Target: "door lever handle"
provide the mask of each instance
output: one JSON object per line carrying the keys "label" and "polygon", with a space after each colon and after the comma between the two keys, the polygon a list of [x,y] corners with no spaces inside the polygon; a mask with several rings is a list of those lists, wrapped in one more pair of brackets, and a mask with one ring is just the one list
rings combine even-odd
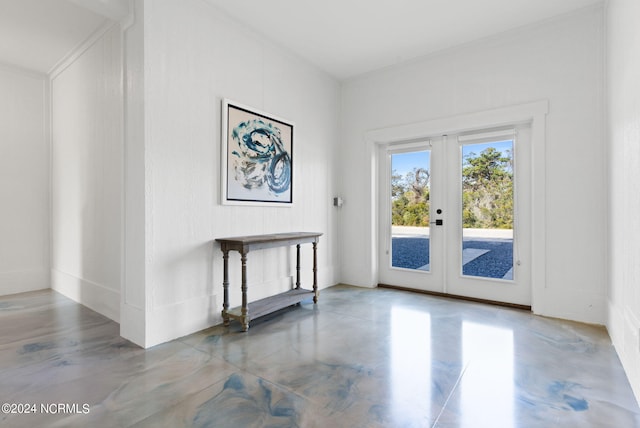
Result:
{"label": "door lever handle", "polygon": [[442,226],[443,224],[443,220],[441,219],[436,219],[436,221],[434,222],[430,222],[430,224],[435,224],[437,226]]}

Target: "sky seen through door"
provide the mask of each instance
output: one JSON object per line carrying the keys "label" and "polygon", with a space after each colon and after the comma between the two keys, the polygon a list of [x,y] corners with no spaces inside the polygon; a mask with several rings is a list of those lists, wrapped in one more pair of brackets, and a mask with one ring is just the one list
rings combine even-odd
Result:
{"label": "sky seen through door", "polygon": [[[393,159],[392,170],[395,174],[401,175],[403,178],[409,172],[410,172],[418,165],[430,165],[430,151],[417,151],[415,152],[399,153],[394,155]],[[468,144],[463,147],[463,157],[472,152],[478,154],[489,147],[493,147],[504,155],[512,149],[513,141],[511,140],[506,140],[504,141],[476,144]]]}

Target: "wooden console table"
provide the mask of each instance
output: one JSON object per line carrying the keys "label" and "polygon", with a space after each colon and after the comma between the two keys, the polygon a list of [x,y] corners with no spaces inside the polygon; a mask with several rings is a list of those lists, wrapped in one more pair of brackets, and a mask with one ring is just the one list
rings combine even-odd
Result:
{"label": "wooden console table", "polygon": [[[224,300],[222,314],[224,325],[228,326],[231,318],[239,320],[242,324],[243,331],[247,331],[251,320],[294,304],[311,297],[316,304],[319,296],[317,285],[317,244],[322,233],[306,232],[285,233],[248,236],[215,239],[220,243],[223,254],[223,278]],[[250,303],[247,300],[247,254],[252,250],[257,250],[295,245],[297,249],[296,278],[295,288],[285,292]],[[229,309],[229,282],[228,265],[229,253],[233,249],[241,254],[242,274],[242,304],[240,308]],[[308,290],[301,288],[300,273],[300,246],[305,243],[313,243],[313,290]]]}

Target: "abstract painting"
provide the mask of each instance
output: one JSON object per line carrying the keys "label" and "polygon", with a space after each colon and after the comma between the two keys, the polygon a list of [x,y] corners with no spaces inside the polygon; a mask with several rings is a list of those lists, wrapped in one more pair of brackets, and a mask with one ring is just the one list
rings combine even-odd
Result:
{"label": "abstract painting", "polygon": [[222,204],[288,206],[293,203],[293,123],[284,120],[229,100],[224,99],[222,109]]}

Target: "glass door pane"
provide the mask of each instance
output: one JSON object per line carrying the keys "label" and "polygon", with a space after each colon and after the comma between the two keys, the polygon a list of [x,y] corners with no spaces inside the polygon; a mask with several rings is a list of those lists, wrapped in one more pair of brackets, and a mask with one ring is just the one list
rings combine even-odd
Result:
{"label": "glass door pane", "polygon": [[391,267],[429,272],[431,270],[430,263],[430,233],[429,229],[430,215],[431,171],[431,150],[419,150],[417,151],[405,151],[391,154],[391,198],[390,202],[392,239],[391,240]]}
{"label": "glass door pane", "polygon": [[514,193],[513,140],[506,140],[486,143],[462,144],[461,148],[462,152],[462,258],[461,263],[463,276],[469,276],[509,280],[513,280]]}

